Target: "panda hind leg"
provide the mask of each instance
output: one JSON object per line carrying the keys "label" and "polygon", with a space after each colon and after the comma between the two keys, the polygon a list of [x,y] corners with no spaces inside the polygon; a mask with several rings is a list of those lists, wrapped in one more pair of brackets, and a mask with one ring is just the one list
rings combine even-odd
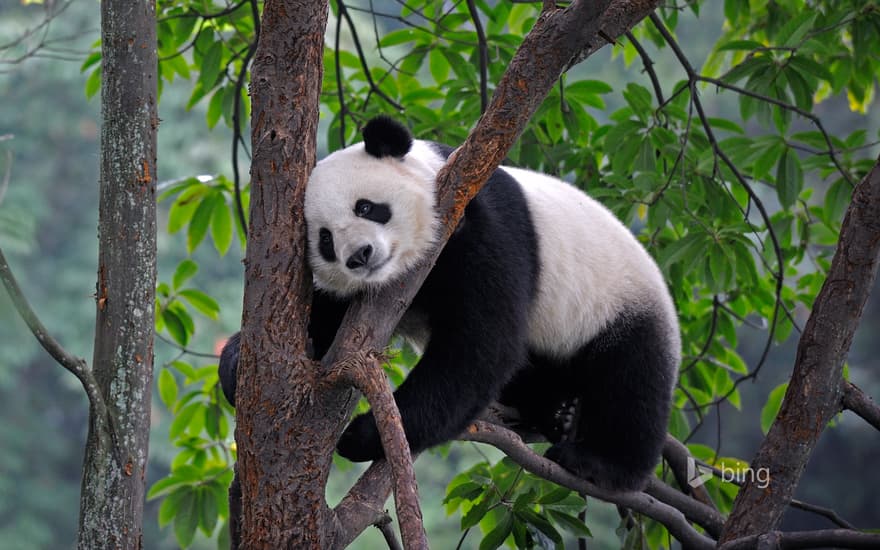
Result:
{"label": "panda hind leg", "polygon": [[677,355],[662,325],[653,315],[627,315],[612,324],[571,359],[568,369],[577,391],[574,418],[567,434],[547,451],[546,456],[574,474],[603,488],[618,491],[643,490],[659,459],[665,437],[671,401],[671,393],[677,370]]}
{"label": "panda hind leg", "polygon": [[[528,364],[517,372],[513,379],[505,385],[499,401],[504,405],[514,408],[518,414],[517,425],[513,426],[524,432],[533,432],[541,435],[553,443],[565,440],[574,423],[576,396],[570,389],[574,386],[566,379],[568,371],[550,366],[540,357],[530,356]],[[549,373],[548,368],[554,371]]]}

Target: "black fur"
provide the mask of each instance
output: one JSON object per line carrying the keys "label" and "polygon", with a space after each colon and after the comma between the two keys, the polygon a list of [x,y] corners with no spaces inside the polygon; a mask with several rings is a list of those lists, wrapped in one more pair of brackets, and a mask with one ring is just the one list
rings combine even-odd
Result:
{"label": "black fur", "polygon": [[[466,209],[463,222],[454,233],[413,302],[410,311],[425,315],[432,335],[422,358],[395,393],[411,449],[417,452],[455,437],[495,399],[518,409],[525,425],[544,434],[553,444],[546,455],[575,474],[615,490],[641,489],[657,462],[666,431],[676,361],[660,316],[636,310],[617,317],[603,332],[568,359],[549,358],[527,348],[528,317],[540,270],[537,239],[522,189],[509,174],[499,168]],[[328,350],[348,304],[316,291],[309,330],[315,356],[319,359]],[[353,419],[336,447],[341,455],[355,461],[373,460],[384,456],[373,417],[371,412]],[[220,368],[222,387],[231,403],[234,398],[238,337],[232,337],[224,350]],[[437,152],[446,157],[453,149],[438,145]],[[387,135],[387,120],[374,125]]]}
{"label": "black fur", "polygon": [[367,153],[378,158],[389,156],[397,158],[402,158],[410,151],[413,141],[412,135],[406,127],[390,117],[381,115],[370,120],[364,128],[362,132]]}

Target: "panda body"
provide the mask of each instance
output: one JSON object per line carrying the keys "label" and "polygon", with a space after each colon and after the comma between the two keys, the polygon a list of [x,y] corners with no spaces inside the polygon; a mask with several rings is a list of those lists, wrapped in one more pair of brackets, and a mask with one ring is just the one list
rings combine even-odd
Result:
{"label": "panda body", "polygon": [[[676,312],[658,267],[630,231],[602,205],[562,180],[526,170],[504,167],[497,169],[471,203],[396,330],[424,354],[395,394],[411,449],[416,452],[455,437],[494,400],[517,409],[523,428],[543,433],[553,444],[546,455],[577,475],[614,490],[641,489],[657,462],[665,435],[680,346]],[[405,128],[384,116],[372,120],[364,130],[365,142],[337,151],[317,164],[306,191],[305,214],[308,227],[309,259],[316,283],[310,330],[315,356],[321,357],[331,344],[351,297],[396,281],[432,248],[439,224],[435,211],[435,177],[452,150],[439,144],[412,139]],[[337,446],[341,455],[359,462],[384,456],[371,413],[353,419]],[[238,341],[226,347],[220,367],[225,390],[233,383]],[[573,426],[561,426],[559,417],[570,409],[576,411]]]}

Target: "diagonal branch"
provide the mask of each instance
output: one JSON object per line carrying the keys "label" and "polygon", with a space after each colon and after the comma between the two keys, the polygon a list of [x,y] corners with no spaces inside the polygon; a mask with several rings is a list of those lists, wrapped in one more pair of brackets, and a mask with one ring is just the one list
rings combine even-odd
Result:
{"label": "diagonal branch", "polygon": [[105,408],[103,398],[99,390],[95,379],[85,360],[68,353],[56,339],[51,336],[34,311],[25,297],[16,280],[1,249],[0,250],[0,277],[17,311],[34,336],[41,345],[57,363],[70,372],[79,380],[85,390],[91,404],[103,419]]}
{"label": "diagonal branch", "polygon": [[843,387],[842,405],[844,409],[850,410],[859,416],[878,430],[880,430],[880,406],[859,388],[852,383],[846,382]]}
{"label": "diagonal branch", "polygon": [[803,549],[812,548],[828,548],[875,549],[880,547],[880,535],[847,529],[829,529],[825,530],[794,532],[788,532],[772,531],[767,533],[740,538],[719,546],[719,550],[750,550],[755,548],[764,549],[799,548]]}
{"label": "diagonal branch", "polygon": [[334,509],[337,526],[336,528],[337,536],[331,548],[340,549],[347,547],[364,529],[383,520],[385,515],[384,504],[391,490],[391,468],[387,461],[381,460],[373,462],[347,494]]}
{"label": "diagonal branch", "polygon": [[737,497],[720,542],[728,542],[745,537],[767,533],[775,529],[792,496],[818,438],[831,418],[839,412],[843,388],[842,369],[866,301],[875,279],[880,258],[880,158],[856,189],[842,225],[839,242],[826,280],[815,301],[813,309],[799,342],[794,370],[779,413],[751,465],[754,470],[766,469],[769,473],[770,487],[759,488],[754,480],[748,480]]}
{"label": "diagonal branch", "polygon": [[428,548],[427,538],[424,528],[412,458],[404,430],[401,416],[396,404],[387,378],[382,367],[379,354],[370,352],[348,355],[336,368],[326,381],[332,384],[337,382],[335,375],[339,374],[341,381],[357,388],[367,399],[375,418],[386,460],[390,467],[396,506],[401,528],[401,534],[405,548]]}

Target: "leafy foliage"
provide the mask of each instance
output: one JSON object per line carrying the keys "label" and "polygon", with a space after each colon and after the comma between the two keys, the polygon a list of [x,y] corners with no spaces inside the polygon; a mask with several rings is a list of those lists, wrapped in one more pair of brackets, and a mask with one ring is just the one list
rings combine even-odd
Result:
{"label": "leafy foliage", "polygon": [[[846,135],[829,135],[822,120],[841,103],[863,115],[873,101],[880,64],[880,10],[870,1],[724,0],[724,24],[700,69],[694,69],[688,57],[696,50],[673,35],[686,13],[666,7],[611,48],[628,69],[629,81],[618,89],[574,67],[548,96],[509,155],[510,163],[562,176],[591,193],[636,230],[641,241],[654,254],[674,294],[681,320],[684,358],[669,431],[687,442],[710,409],[724,403],[742,407],[741,383],[757,376],[771,347],[798,331],[796,311],[810,306],[823,281],[852,187],[872,162],[866,153],[878,143],[863,126]],[[398,112],[417,135],[453,144],[460,142],[482,110],[481,95],[490,94],[537,15],[539,6],[512,2],[449,4],[417,0],[381,12],[370,4],[332,1],[333,28],[326,44],[323,104],[328,149],[334,150],[357,140],[362,123],[379,112]],[[211,535],[228,515],[224,499],[234,453],[229,436],[230,409],[220,396],[213,364],[198,368],[179,359],[164,368],[158,378],[159,396],[175,417],[169,435],[180,449],[169,476],[152,487],[150,498],[164,497],[160,523],[172,522],[179,544],[187,547],[197,529]],[[159,1],[160,72],[164,83],[181,77],[193,83],[189,106],[207,101],[206,127],[223,124],[235,130],[236,152],[250,114],[245,84],[258,26],[255,1],[218,6],[199,0]],[[582,498],[527,474],[505,459],[493,465],[485,461],[456,476],[449,484],[444,503],[448,513],[460,513],[463,532],[478,526],[484,535],[480,547],[562,547],[564,536],[590,536],[589,528],[576,516],[585,506]],[[184,234],[191,255],[209,236],[220,256],[229,251],[235,231],[243,244],[244,235],[236,201],[247,211],[247,191],[239,192],[237,167],[231,177],[204,181],[192,178],[168,186],[161,198],[171,200],[167,232]],[[199,267],[191,257],[180,263],[172,279],[159,285],[157,328],[185,347],[196,329],[190,310],[215,319],[220,307],[212,297],[189,285]],[[668,539],[661,526],[638,519],[620,534],[625,545],[666,546]],[[747,362],[737,349],[743,327],[757,327],[767,334],[758,360]],[[737,487],[715,480],[707,488],[722,513],[729,509]],[[90,72],[85,92],[95,94],[100,59],[92,55],[82,66]],[[691,444],[691,453],[711,464],[738,459],[717,457],[712,449]],[[762,416],[764,430],[775,415],[782,392],[773,391]],[[690,16],[712,19],[703,2],[689,2]],[[392,361],[388,373],[399,380],[406,369]],[[481,53],[487,55],[486,78],[481,77]],[[485,42],[473,22],[476,16],[484,26]],[[663,60],[662,78],[654,65]]]}
{"label": "leafy foliage", "polygon": [[461,511],[461,528],[464,533],[478,525],[485,535],[478,547],[482,550],[494,550],[505,543],[520,548],[531,548],[537,546],[545,548],[565,548],[562,531],[576,537],[591,537],[590,529],[576,516],[586,508],[584,498],[570,490],[556,485],[526,472],[507,457],[492,465],[487,462],[479,463],[458,475],[450,481],[444,501],[447,513]]}

